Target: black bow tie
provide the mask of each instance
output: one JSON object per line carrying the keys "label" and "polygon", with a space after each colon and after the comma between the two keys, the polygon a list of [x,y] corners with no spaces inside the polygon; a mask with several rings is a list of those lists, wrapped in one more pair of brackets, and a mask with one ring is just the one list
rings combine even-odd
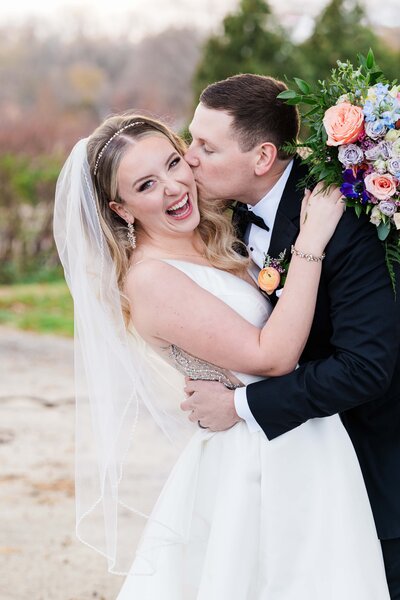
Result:
{"label": "black bow tie", "polygon": [[237,204],[234,210],[235,214],[242,222],[254,224],[263,229],[269,231],[270,229],[261,217],[256,215],[251,211],[247,209],[247,207]]}

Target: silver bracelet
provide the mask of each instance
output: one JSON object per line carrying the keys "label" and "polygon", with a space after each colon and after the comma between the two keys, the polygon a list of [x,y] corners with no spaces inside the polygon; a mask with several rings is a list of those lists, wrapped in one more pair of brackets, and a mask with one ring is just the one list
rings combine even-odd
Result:
{"label": "silver bracelet", "polygon": [[296,249],[294,245],[292,245],[291,248],[291,254],[305,259],[309,262],[322,262],[322,261],[326,256],[324,252],[321,256],[316,256],[312,254],[302,252]]}

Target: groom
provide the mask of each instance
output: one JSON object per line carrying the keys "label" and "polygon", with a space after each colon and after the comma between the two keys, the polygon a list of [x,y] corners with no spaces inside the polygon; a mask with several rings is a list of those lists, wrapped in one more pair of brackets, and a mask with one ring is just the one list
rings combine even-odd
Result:
{"label": "groom", "polygon": [[[384,260],[384,253],[375,228],[364,216],[358,219],[350,208],[344,215],[326,251],[313,325],[298,368],[289,374],[264,380],[232,392],[218,383],[195,381],[187,383],[188,398],[181,407],[191,412],[190,419],[214,430],[225,430],[243,418],[251,431],[262,429],[269,441],[286,433],[312,418],[329,416],[339,412],[355,447],[363,473],[382,546],[391,599],[400,599],[400,275],[397,274],[397,303],[393,293]],[[243,74],[209,85],[203,92],[190,127],[193,140],[185,157],[192,167],[201,196],[237,201],[234,218],[252,259],[260,269],[266,252],[274,259],[285,250],[287,258],[299,230],[299,217],[302,192],[296,187],[306,172],[298,156],[290,156],[280,148],[285,142],[296,139],[299,131],[298,110],[276,98],[287,86],[269,77]]]}

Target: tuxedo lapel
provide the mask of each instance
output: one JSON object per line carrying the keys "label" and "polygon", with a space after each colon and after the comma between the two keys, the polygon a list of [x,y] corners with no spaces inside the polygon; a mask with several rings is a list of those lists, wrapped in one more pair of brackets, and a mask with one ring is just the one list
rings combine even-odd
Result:
{"label": "tuxedo lapel", "polygon": [[303,190],[298,189],[298,184],[307,175],[307,168],[302,164],[299,156],[294,157],[294,163],[289,177],[283,192],[276,216],[271,238],[268,254],[272,257],[277,258],[285,249],[287,257],[290,257],[290,250],[299,232],[299,220],[301,207],[301,203],[303,196]]}

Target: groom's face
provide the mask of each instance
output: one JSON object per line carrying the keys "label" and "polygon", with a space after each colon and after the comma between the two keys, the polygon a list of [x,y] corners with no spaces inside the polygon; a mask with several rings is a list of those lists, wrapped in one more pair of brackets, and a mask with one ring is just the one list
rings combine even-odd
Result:
{"label": "groom's face", "polygon": [[200,103],[197,108],[189,128],[192,138],[192,142],[185,156],[186,160],[192,168],[199,192],[202,197],[213,199],[236,200],[246,203],[254,176],[254,151],[242,152],[237,137],[232,127],[233,117],[224,111],[207,108]]}

